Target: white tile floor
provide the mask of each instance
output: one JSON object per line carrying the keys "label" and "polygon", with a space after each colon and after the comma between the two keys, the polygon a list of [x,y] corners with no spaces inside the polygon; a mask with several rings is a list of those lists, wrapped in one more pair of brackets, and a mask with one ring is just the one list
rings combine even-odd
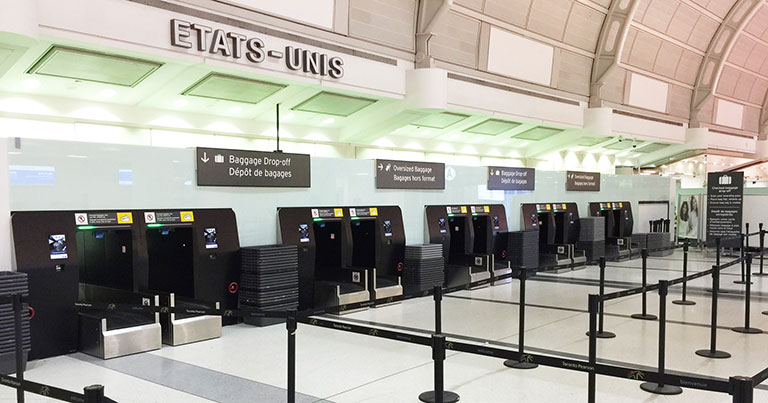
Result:
{"label": "white tile floor", "polygon": [[[297,339],[297,388],[300,393],[335,402],[414,402],[419,393],[431,389],[432,375],[431,353],[428,348],[300,324]],[[735,375],[752,375],[768,366],[768,334],[744,335],[725,329],[718,330],[718,348],[734,354],[729,360],[712,360],[696,356],[693,351],[709,346],[710,295],[703,290],[711,284],[709,277],[691,282],[689,298],[698,302],[695,306],[672,305],[671,300],[679,298],[679,286],[671,289],[667,307],[667,369],[724,378]],[[460,394],[463,402],[563,402],[586,401],[587,374],[545,367],[527,371],[508,369],[497,359],[450,352],[446,364],[446,387]],[[239,325],[225,328],[221,339],[177,347],[167,347],[149,354],[164,358],[167,363],[180,362],[263,384],[284,388],[286,381],[286,332],[283,325],[260,328]],[[581,355],[587,355],[588,340],[584,333],[588,328],[587,295],[598,291],[595,285],[530,280],[527,289],[528,303],[538,305],[527,309],[526,340],[528,347]],[[97,365],[78,354],[31,363],[26,375],[28,379],[74,390],[93,383],[105,384],[107,395],[120,402],[193,402],[212,401],[170,387],[162,380],[145,380]],[[446,297],[443,302],[443,330],[448,333],[509,343],[517,343],[518,318],[518,282],[470,291],[462,291]],[[658,323],[631,319],[627,315],[640,311],[640,295],[607,302],[605,328],[618,334],[618,338],[598,341],[598,358],[636,365],[656,366]],[[682,395],[670,397],[651,395],[641,391],[638,382],[599,376],[597,402],[730,402],[728,395],[686,389]],[[347,315],[342,320],[375,322],[394,326],[429,330],[433,328],[433,303],[430,297]],[[752,325],[768,331],[768,316],[759,313],[768,309],[768,278],[754,277]],[[648,284],[681,276],[679,253],[672,257],[649,259]],[[719,324],[726,327],[742,325],[744,300],[729,294],[720,299]],[[608,264],[606,277],[610,281],[639,283],[641,276],[638,260]],[[595,266],[586,269],[560,274],[542,274],[550,278],[568,280],[597,279],[599,271]],[[740,292],[745,286],[733,284],[740,267],[732,267],[721,278],[722,288]],[[693,252],[689,268],[693,272],[711,268],[712,259]],[[648,313],[658,313],[658,295],[648,294]],[[0,391],[0,402],[15,401],[14,391],[3,387]],[[755,401],[768,401],[768,390],[757,389]],[[31,395],[28,401],[44,401]],[[173,365],[166,372],[173,377]],[[608,287],[606,293],[619,289]]]}

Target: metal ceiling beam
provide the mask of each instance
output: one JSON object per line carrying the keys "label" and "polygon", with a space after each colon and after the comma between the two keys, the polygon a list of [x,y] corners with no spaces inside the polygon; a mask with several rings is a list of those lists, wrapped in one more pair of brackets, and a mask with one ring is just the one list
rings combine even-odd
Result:
{"label": "metal ceiling beam", "polygon": [[618,66],[624,48],[631,23],[640,4],[640,0],[613,0],[602,26],[598,42],[597,50],[593,65],[590,92],[590,107],[599,107],[602,99],[601,92],[609,72]]}
{"label": "metal ceiling beam", "polygon": [[691,101],[691,127],[698,127],[700,122],[698,116],[704,104],[714,95],[726,61],[741,32],[764,3],[764,0],[738,0],[731,9],[711,40],[704,58],[699,68]]}
{"label": "metal ceiling beam", "polygon": [[416,45],[415,68],[427,68],[432,67],[432,58],[429,43],[437,24],[449,10],[454,0],[420,0],[418,6],[417,28],[415,37]]}

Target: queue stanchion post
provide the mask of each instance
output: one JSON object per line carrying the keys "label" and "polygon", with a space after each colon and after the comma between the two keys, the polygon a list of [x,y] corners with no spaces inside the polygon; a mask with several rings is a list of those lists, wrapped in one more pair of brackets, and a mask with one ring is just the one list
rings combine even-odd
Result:
{"label": "queue stanchion post", "polygon": [[526,286],[527,271],[525,267],[522,267],[520,273],[520,277],[519,281],[520,285],[519,304],[519,338],[518,342],[519,358],[518,360],[506,360],[503,364],[508,367],[518,369],[533,369],[538,367],[538,364],[529,361],[529,356],[524,353],[525,334]]}
{"label": "queue stanchion post", "polygon": [[684,279],[682,285],[682,297],[680,300],[676,300],[672,301],[673,304],[682,305],[695,305],[695,302],[687,299],[687,292],[688,262],[689,240],[685,238],[683,248],[683,277]]}
{"label": "queue stanchion post", "polygon": [[740,279],[733,282],[736,284],[746,284],[747,280],[746,278],[745,259],[745,248],[748,248],[749,238],[748,233],[749,235],[749,225],[747,222],[746,227],[747,234],[740,234],[740,238],[741,244],[740,250],[741,268]]}
{"label": "queue stanchion post", "polygon": [[104,385],[92,385],[84,387],[84,403],[103,403],[105,395],[104,394]]}
{"label": "queue stanchion post", "polygon": [[435,303],[435,333],[432,337],[432,349],[434,365],[434,389],[420,394],[418,398],[421,402],[428,403],[454,403],[459,401],[459,395],[453,392],[444,390],[444,363],[446,356],[445,343],[446,339],[442,332],[442,317],[441,312],[442,290],[441,286],[435,286],[433,289],[433,296]]}
{"label": "queue stanchion post", "polygon": [[642,292],[641,296],[642,300],[642,312],[638,314],[632,314],[631,318],[643,320],[656,320],[658,316],[647,313],[647,265],[648,251],[646,247],[641,250],[642,266]]}
{"label": "queue stanchion post", "polygon": [[732,397],[732,403],[754,403],[754,383],[752,378],[746,377],[731,377],[729,380],[729,393]]}
{"label": "queue stanchion post", "polygon": [[[21,311],[22,309],[21,294],[14,294],[12,297],[12,305],[14,313],[14,329],[15,351],[15,363],[16,377],[19,382],[24,382],[24,363],[23,350],[22,327],[22,322]],[[23,389],[17,387],[17,403],[25,403],[25,394]]]}
{"label": "queue stanchion post", "polygon": [[[599,281],[599,298],[600,296],[598,321],[597,332],[596,337],[605,339],[617,337],[615,333],[604,330],[604,302],[603,298],[604,294],[605,270],[606,266],[606,260],[604,256],[599,259],[600,276]],[[591,334],[587,333],[588,337]]]}
{"label": "queue stanchion post", "polygon": [[295,403],[296,395],[296,342],[297,322],[296,313],[294,310],[287,318],[286,322],[288,355],[287,360],[287,399],[288,403]]}
{"label": "queue stanchion post", "polygon": [[597,337],[597,318],[601,296],[594,294],[590,294],[588,298],[589,326],[589,350],[588,355],[589,365],[592,369],[588,373],[588,403],[595,403],[596,395],[596,373]]}
{"label": "queue stanchion post", "polygon": [[751,267],[753,259],[753,255],[749,252],[746,257],[746,275],[745,306],[744,310],[745,314],[744,327],[737,327],[731,328],[734,332],[746,334],[762,334],[763,332],[761,329],[750,326],[751,306]]}
{"label": "queue stanchion post", "polygon": [[763,223],[759,223],[759,243],[760,253],[759,257],[760,263],[759,272],[753,273],[753,275],[760,276],[764,276],[768,273],[765,273],[763,269],[764,255],[764,249],[765,233],[763,229]]}
{"label": "queue stanchion post", "polygon": [[[717,350],[716,346],[717,334],[717,323],[718,303],[720,267],[714,265],[712,273],[712,298],[711,313],[710,336],[710,345],[709,349],[703,349],[695,351],[697,355],[709,358],[722,359],[731,358],[730,354],[724,351]],[[718,237],[717,241],[718,247],[720,243]]]}
{"label": "queue stanchion post", "polygon": [[664,395],[676,395],[682,393],[682,388],[674,385],[669,385],[665,384],[665,355],[666,333],[666,298],[668,294],[668,288],[669,284],[667,280],[660,280],[658,292],[659,294],[659,325],[658,370],[659,378],[658,382],[646,382],[640,385],[641,389],[647,392]]}

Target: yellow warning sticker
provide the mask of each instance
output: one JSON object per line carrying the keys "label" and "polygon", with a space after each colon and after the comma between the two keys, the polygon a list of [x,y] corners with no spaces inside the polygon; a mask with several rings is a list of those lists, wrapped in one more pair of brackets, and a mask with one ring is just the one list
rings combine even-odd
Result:
{"label": "yellow warning sticker", "polygon": [[551,205],[550,204],[546,204],[546,209],[549,210],[551,209]]}
{"label": "yellow warning sticker", "polygon": [[193,211],[181,211],[180,213],[181,221],[184,222],[194,222],[194,215]]}
{"label": "yellow warning sticker", "polygon": [[611,203],[607,203],[607,207],[611,208],[609,207],[611,207]]}
{"label": "yellow warning sticker", "polygon": [[375,208],[370,208],[370,215],[373,216],[378,216],[378,209],[374,207]]}
{"label": "yellow warning sticker", "polygon": [[621,208],[623,208],[623,204],[621,201],[619,204],[620,209]]}
{"label": "yellow warning sticker", "polygon": [[462,214],[466,214],[467,212],[468,211],[466,206],[461,206],[461,209],[460,210]]}
{"label": "yellow warning sticker", "polygon": [[566,204],[562,204],[562,207],[565,211],[567,209],[567,205]]}
{"label": "yellow warning sticker", "polygon": [[118,212],[117,215],[117,220],[119,224],[131,224],[133,223],[133,219],[132,214],[131,212]]}
{"label": "yellow warning sticker", "polygon": [[485,213],[489,213],[490,211],[490,207],[486,205],[487,206],[483,206],[483,209]]}
{"label": "yellow warning sticker", "polygon": [[334,211],[334,217],[343,217],[343,209],[339,208],[335,208]]}

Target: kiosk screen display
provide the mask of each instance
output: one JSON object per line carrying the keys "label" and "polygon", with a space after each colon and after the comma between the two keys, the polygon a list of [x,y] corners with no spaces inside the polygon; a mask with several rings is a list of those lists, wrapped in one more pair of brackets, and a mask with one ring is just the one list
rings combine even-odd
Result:
{"label": "kiosk screen display", "polygon": [[64,259],[68,258],[66,239],[66,236],[62,234],[56,234],[54,235],[49,235],[49,239],[48,239],[50,251],[50,258],[55,260],[56,259]]}
{"label": "kiosk screen display", "polygon": [[204,234],[206,249],[214,249],[218,248],[217,232],[216,228],[204,228]]}

